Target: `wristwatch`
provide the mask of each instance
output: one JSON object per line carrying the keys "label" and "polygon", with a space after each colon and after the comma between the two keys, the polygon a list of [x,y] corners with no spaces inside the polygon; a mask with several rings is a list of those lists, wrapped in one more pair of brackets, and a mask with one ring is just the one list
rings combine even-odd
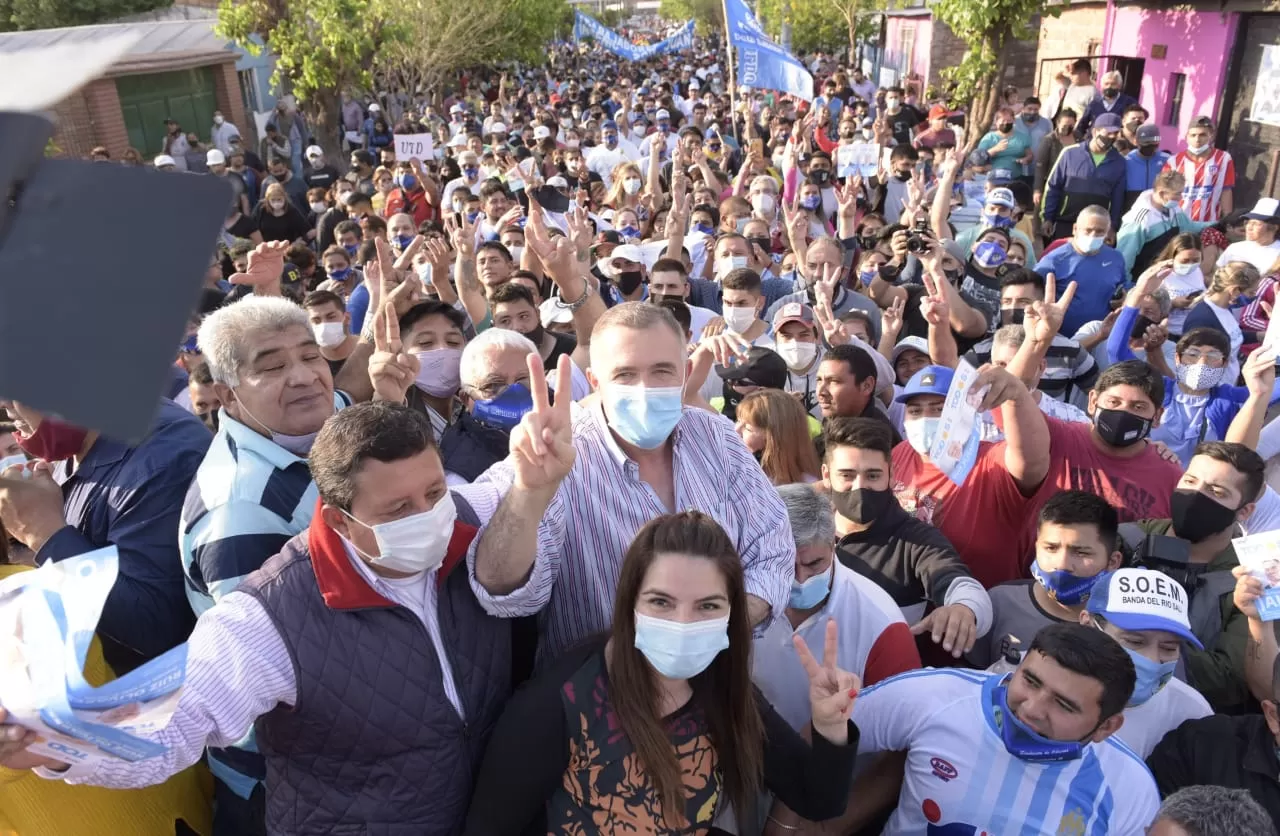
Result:
{"label": "wristwatch", "polygon": [[572,302],[567,302],[561,299],[561,305],[571,313],[573,313],[580,309],[586,302],[594,291],[590,282],[584,279],[584,291],[580,297]]}

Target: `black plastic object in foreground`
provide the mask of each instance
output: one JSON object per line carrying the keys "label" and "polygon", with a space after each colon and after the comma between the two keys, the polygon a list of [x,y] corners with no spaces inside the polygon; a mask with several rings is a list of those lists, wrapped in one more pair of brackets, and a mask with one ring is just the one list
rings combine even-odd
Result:
{"label": "black plastic object in foreground", "polygon": [[171,365],[199,293],[232,198],[231,187],[217,177],[168,173],[122,165],[44,158],[44,148],[53,130],[51,122],[38,114],[0,113],[0,246],[0,395],[122,441],[136,441],[146,434],[171,375]]}

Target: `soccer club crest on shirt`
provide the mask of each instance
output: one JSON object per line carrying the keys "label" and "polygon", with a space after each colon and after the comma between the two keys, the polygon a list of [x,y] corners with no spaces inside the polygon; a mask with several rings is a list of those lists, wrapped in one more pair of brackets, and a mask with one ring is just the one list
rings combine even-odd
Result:
{"label": "soccer club crest on shirt", "polygon": [[1086,822],[1082,811],[1076,807],[1064,813],[1062,818],[1056,831],[1056,836],[1083,836],[1086,828]]}
{"label": "soccer club crest on shirt", "polygon": [[997,836],[972,824],[958,822],[942,823],[943,812],[937,802],[932,799],[925,799],[922,804],[922,811],[926,819],[926,836]]}

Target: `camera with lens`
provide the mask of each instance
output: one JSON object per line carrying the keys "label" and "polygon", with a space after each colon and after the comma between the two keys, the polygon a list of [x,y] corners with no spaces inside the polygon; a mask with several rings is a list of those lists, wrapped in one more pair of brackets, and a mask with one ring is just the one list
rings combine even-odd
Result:
{"label": "camera with lens", "polygon": [[918,256],[927,253],[931,248],[933,241],[933,237],[926,218],[920,218],[914,223],[907,240],[907,247],[908,251]]}

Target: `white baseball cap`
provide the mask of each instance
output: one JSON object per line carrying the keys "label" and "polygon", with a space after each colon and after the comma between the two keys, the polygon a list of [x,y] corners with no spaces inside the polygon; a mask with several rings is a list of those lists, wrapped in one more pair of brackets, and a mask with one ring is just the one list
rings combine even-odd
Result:
{"label": "white baseball cap", "polygon": [[892,360],[895,364],[902,353],[908,350],[914,350],[928,357],[930,356],[929,347],[925,338],[917,336],[908,336],[899,341],[894,347],[892,351]]}
{"label": "white baseball cap", "polygon": [[508,129],[504,123],[500,122],[496,122],[491,125],[489,132],[492,134],[507,133]]}
{"label": "white baseball cap", "polygon": [[225,156],[222,151],[215,149],[210,149],[206,155],[206,165],[225,165],[226,161]]}
{"label": "white baseball cap", "polygon": [[540,140],[552,137],[551,129],[545,125],[538,125],[534,130],[534,136],[535,140]]}
{"label": "white baseball cap", "polygon": [[176,162],[172,156],[162,154],[155,157],[153,163],[155,168],[161,168],[167,166],[176,166]]}
{"label": "white baseball cap", "polygon": [[368,108],[369,112],[373,113],[377,113],[381,112],[381,107],[377,102],[369,104]]}
{"label": "white baseball cap", "polygon": [[1180,636],[1198,649],[1204,648],[1189,626],[1189,602],[1187,594],[1181,584],[1159,571],[1139,568],[1124,568],[1098,575],[1085,608],[1090,613],[1100,615],[1120,629],[1134,632],[1151,631],[1164,631]]}
{"label": "white baseball cap", "polygon": [[541,322],[544,328],[554,324],[566,324],[573,321],[573,312],[557,298],[549,298],[540,305],[539,311]]}
{"label": "white baseball cap", "polygon": [[323,149],[317,145],[312,145],[307,147],[304,153],[307,158],[311,159],[323,157]]}

